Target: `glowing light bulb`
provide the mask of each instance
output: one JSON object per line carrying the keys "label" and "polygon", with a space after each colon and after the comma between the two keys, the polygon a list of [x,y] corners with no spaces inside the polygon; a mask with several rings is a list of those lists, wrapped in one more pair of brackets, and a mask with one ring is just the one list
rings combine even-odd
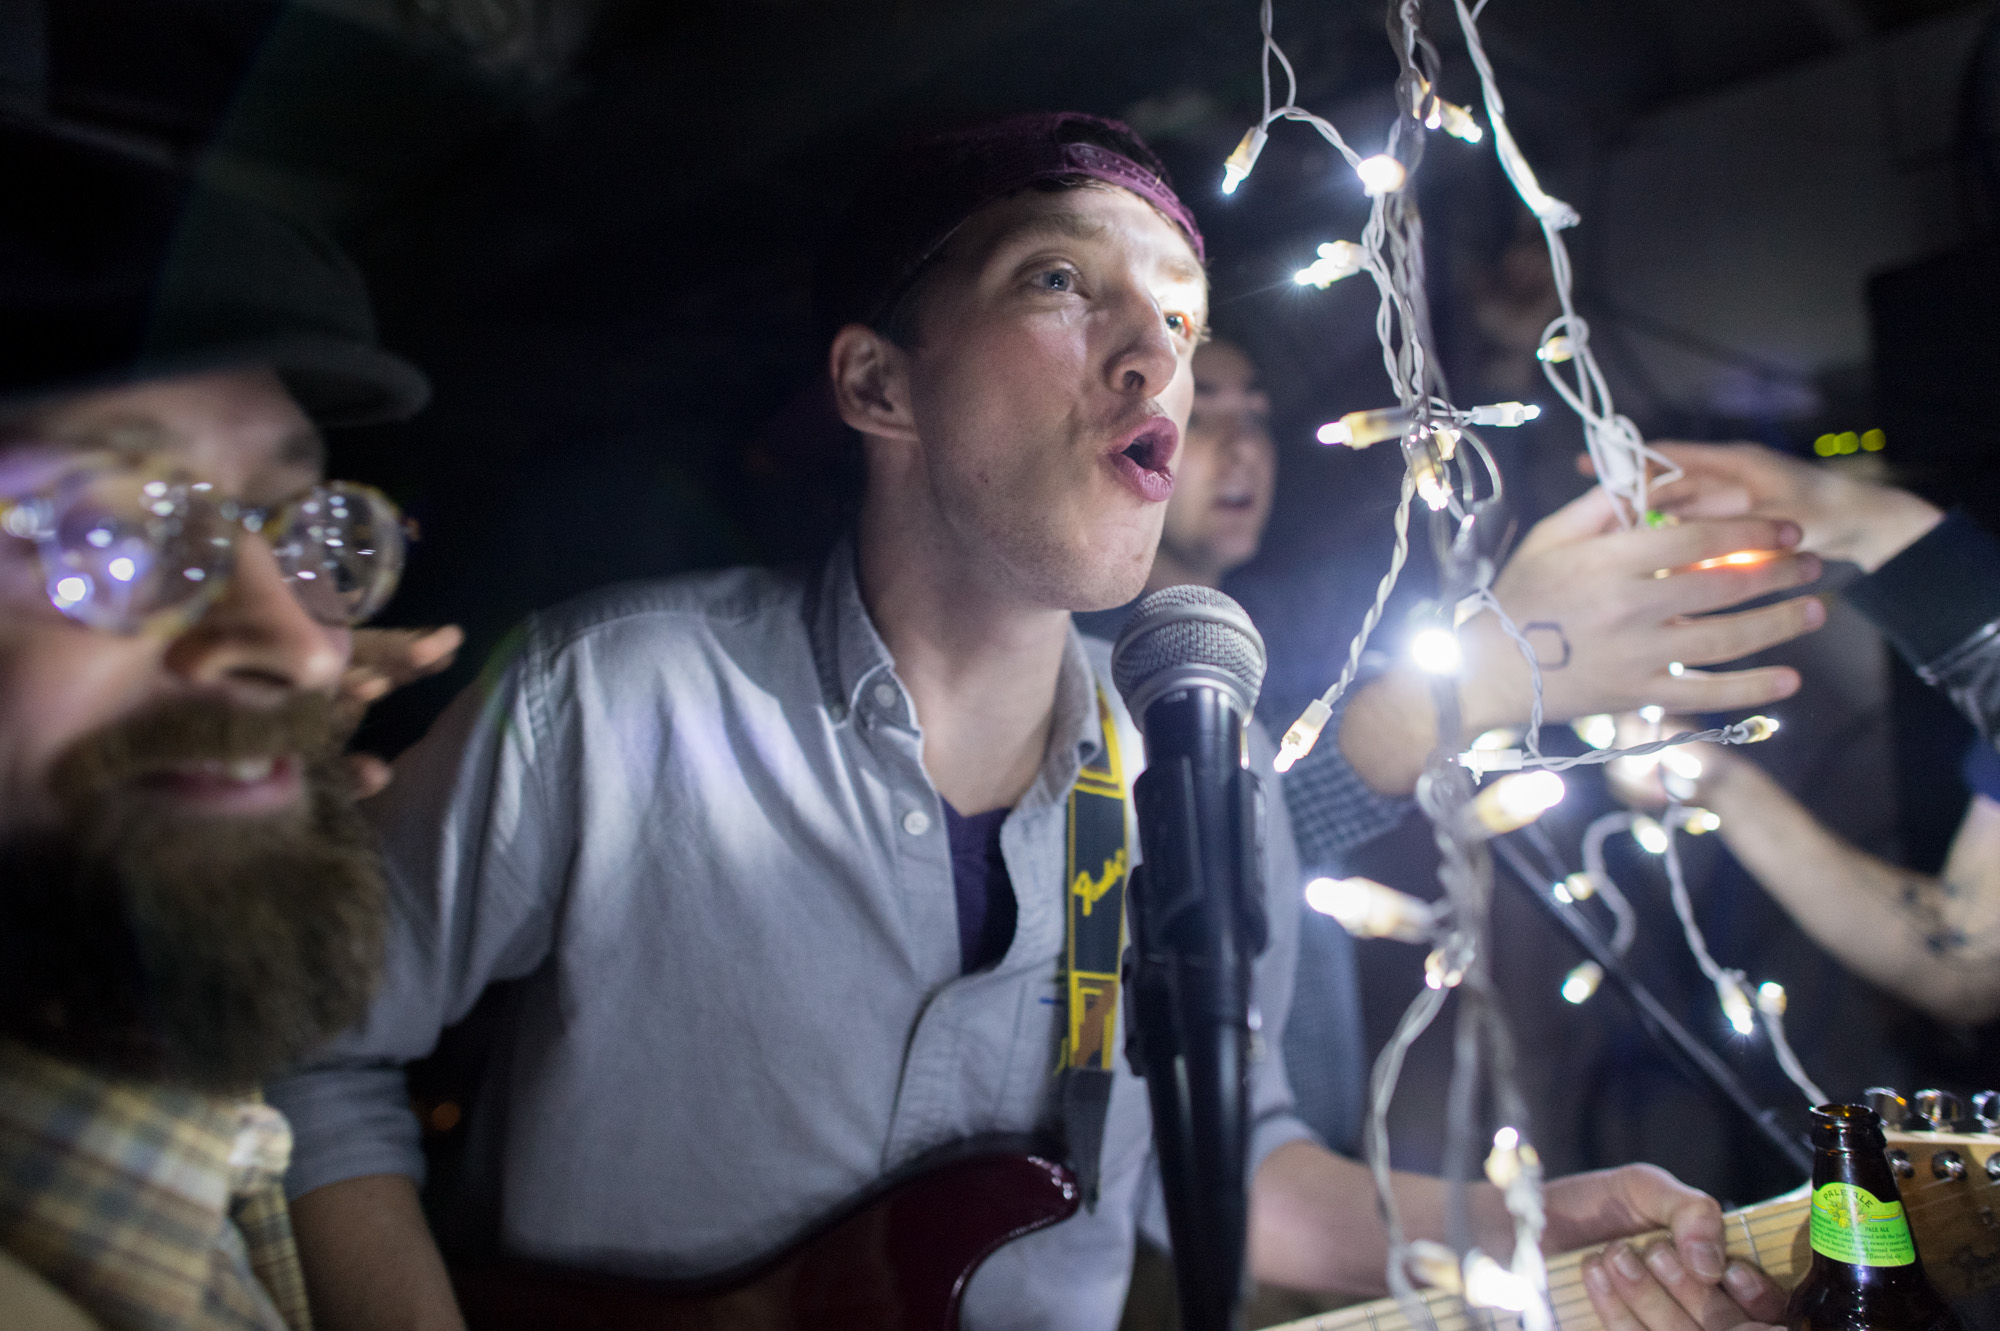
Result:
{"label": "glowing light bulb", "polygon": [[1437,463],[1426,456],[1415,461],[1412,466],[1417,494],[1431,511],[1441,511],[1450,504],[1451,488]]}
{"label": "glowing light bulb", "polygon": [[1560,992],[1564,1000],[1574,1005],[1580,1005],[1586,1002],[1595,994],[1603,979],[1603,969],[1594,961],[1585,961],[1574,968],[1566,975],[1561,985]]}
{"label": "glowing light bulb", "polygon": [[1676,661],[1668,662],[1667,671],[1670,677],[1679,678],[1684,676],[1686,672],[1686,668],[1683,662]]}
{"label": "glowing light bulb", "polygon": [[1537,358],[1547,363],[1558,364],[1566,362],[1574,358],[1577,348],[1576,342],[1568,335],[1559,335],[1551,338],[1537,349]]}
{"label": "glowing light bulb", "polygon": [[1464,981],[1464,966],[1448,961],[1443,949],[1436,949],[1427,955],[1425,965],[1425,980],[1427,987],[1435,990],[1454,988]]}
{"label": "glowing light bulb", "polygon": [[1224,178],[1221,189],[1225,195],[1233,194],[1251,172],[1268,136],[1267,131],[1261,124],[1248,130],[1224,163]]}
{"label": "glowing light bulb", "polygon": [[1393,156],[1383,153],[1364,158],[1355,165],[1354,169],[1367,195],[1377,196],[1398,192],[1407,183],[1408,173],[1404,165]]}
{"label": "glowing light bulb", "polygon": [[1299,285],[1310,285],[1325,290],[1334,282],[1353,275],[1366,265],[1366,252],[1361,246],[1352,242],[1342,240],[1319,245],[1317,259],[1294,274],[1294,281]]}
{"label": "glowing light bulb", "polygon": [[136,575],[137,569],[135,561],[129,557],[121,556],[110,560],[105,569],[113,579],[120,582],[131,582]]}
{"label": "glowing light bulb", "polygon": [[1597,875],[1588,871],[1580,871],[1571,874],[1558,885],[1570,901],[1586,901],[1598,894],[1600,887]]}
{"label": "glowing light bulb", "polygon": [[1758,743],[1769,739],[1778,732],[1780,725],[1776,719],[1762,715],[1755,715],[1732,727],[1739,737],[1738,743]]}
{"label": "glowing light bulb", "polygon": [[1463,668],[1463,656],[1455,631],[1439,626],[1432,626],[1418,631],[1412,636],[1409,651],[1413,663],[1427,673],[1438,675],[1455,675]]}
{"label": "glowing light bulb", "polygon": [[1766,1015],[1774,1018],[1783,1016],[1786,1010],[1788,1000],[1786,992],[1782,985],[1774,981],[1766,981],[1757,986],[1756,1005],[1758,1010]]}
{"label": "glowing light bulb", "polygon": [[1494,1135],[1492,1148],[1484,1163],[1485,1176],[1496,1186],[1504,1190],[1520,1178],[1525,1169],[1539,1165],[1538,1156],[1533,1146],[1523,1141],[1517,1129],[1503,1125]]}
{"label": "glowing light bulb", "polygon": [[1750,998],[1734,974],[1725,972],[1715,982],[1722,1009],[1732,1028],[1738,1035],[1749,1036],[1755,1033],[1756,1027],[1755,1009]]}
{"label": "glowing light bulb", "polygon": [[1658,705],[1645,705],[1640,708],[1638,714],[1641,720],[1650,725],[1658,726],[1663,720],[1665,715],[1664,708]]}
{"label": "glowing light bulb", "polygon": [[1506,728],[1500,728],[1483,732],[1473,740],[1470,747],[1475,751],[1500,751],[1513,747],[1519,738],[1519,731]]}
{"label": "glowing light bulb", "polygon": [[1594,749],[1607,749],[1615,744],[1617,736],[1617,724],[1615,718],[1608,714],[1593,714],[1577,718],[1570,723],[1578,738]]}
{"label": "glowing light bulb", "polygon": [[1500,778],[1480,791],[1469,806],[1470,818],[1490,835],[1500,835],[1527,826],[1563,799],[1566,790],[1560,776],[1546,770],[1514,773]]}
{"label": "glowing light bulb", "polygon": [[[1446,132],[1470,144],[1479,144],[1485,136],[1484,129],[1466,108],[1438,99],[1434,114]],[[1439,124],[1432,124],[1431,128],[1437,128]]]}
{"label": "glowing light bulb", "polygon": [[1304,899],[1312,909],[1335,919],[1350,934],[1358,938],[1386,938],[1407,942],[1428,941],[1436,927],[1436,914],[1431,904],[1363,877],[1337,879],[1321,877],[1307,883]]}
{"label": "glowing light bulb", "polygon": [[1321,444],[1342,445],[1359,450],[1387,440],[1400,438],[1409,430],[1412,422],[1409,413],[1400,406],[1348,413],[1338,420],[1319,427],[1316,436]]}
{"label": "glowing light bulb", "polygon": [[1464,1300],[1469,1306],[1520,1312],[1530,1307],[1536,1297],[1532,1285],[1523,1277],[1503,1266],[1494,1258],[1475,1249],[1467,1257],[1464,1264]]}
{"label": "glowing light bulb", "polygon": [[55,601],[59,607],[66,608],[81,602],[89,595],[90,585],[87,579],[73,575],[64,577],[55,584]]}
{"label": "glowing light bulb", "polygon": [[1511,428],[1538,418],[1541,413],[1540,405],[1509,401],[1495,404],[1474,407],[1466,414],[1469,424]]}
{"label": "glowing light bulb", "polygon": [[1654,818],[1641,816],[1632,823],[1631,834],[1642,849],[1651,854],[1664,855],[1670,844],[1667,830]]}
{"label": "glowing light bulb", "polygon": [[1298,761],[1310,752],[1331,715],[1331,709],[1323,700],[1315,699],[1285,733],[1273,765],[1278,773],[1286,772]]}
{"label": "glowing light bulb", "polygon": [[1418,1283],[1456,1295],[1463,1291],[1463,1278],[1457,1254],[1444,1244],[1432,1240],[1418,1239],[1410,1242],[1407,1251],[1407,1264],[1411,1274]]}
{"label": "glowing light bulb", "polygon": [[1722,820],[1719,815],[1705,808],[1691,808],[1684,811],[1682,822],[1684,829],[1694,835],[1702,835],[1717,831],[1722,825]]}

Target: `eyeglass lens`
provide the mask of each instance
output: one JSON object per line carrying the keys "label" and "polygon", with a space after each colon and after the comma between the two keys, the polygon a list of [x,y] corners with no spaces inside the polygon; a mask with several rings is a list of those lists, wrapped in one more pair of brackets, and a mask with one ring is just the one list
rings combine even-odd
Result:
{"label": "eyeglass lens", "polygon": [[[44,502],[38,537],[51,602],[64,613],[94,627],[129,633],[162,616],[195,617],[222,591],[233,571],[239,509],[215,497],[208,483],[164,479],[138,471],[107,469],[81,472],[69,478]],[[272,515],[262,529],[295,596],[314,619],[329,625],[355,625],[378,611],[393,596],[405,560],[406,544],[400,513],[387,497],[367,486],[336,481],[318,486]]]}

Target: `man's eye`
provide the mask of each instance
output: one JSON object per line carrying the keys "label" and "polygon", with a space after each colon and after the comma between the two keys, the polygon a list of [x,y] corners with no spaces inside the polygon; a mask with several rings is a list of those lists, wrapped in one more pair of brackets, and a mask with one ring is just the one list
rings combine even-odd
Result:
{"label": "man's eye", "polygon": [[1171,332],[1179,336],[1191,338],[1196,335],[1196,326],[1194,322],[1188,315],[1177,312],[1168,312],[1165,316],[1165,320]]}
{"label": "man's eye", "polygon": [[1035,277],[1035,282],[1039,289],[1054,292],[1066,292],[1074,290],[1075,286],[1074,276],[1069,270],[1058,268],[1044,271]]}

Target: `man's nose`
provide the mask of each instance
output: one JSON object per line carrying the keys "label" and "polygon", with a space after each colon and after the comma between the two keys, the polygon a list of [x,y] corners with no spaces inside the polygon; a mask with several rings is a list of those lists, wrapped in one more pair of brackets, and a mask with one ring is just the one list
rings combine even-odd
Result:
{"label": "man's nose", "polygon": [[1129,286],[1117,306],[1117,327],[1121,340],[1108,368],[1113,390],[1139,397],[1155,397],[1164,391],[1180,369],[1180,358],[1160,304],[1144,286]]}
{"label": "man's nose", "polygon": [[351,631],[320,624],[307,613],[282,574],[270,545],[263,537],[245,534],[237,540],[234,574],[225,593],[171,643],[167,655],[168,668],[197,686],[243,695],[246,702],[267,702],[273,693],[327,691],[337,683],[349,660]]}

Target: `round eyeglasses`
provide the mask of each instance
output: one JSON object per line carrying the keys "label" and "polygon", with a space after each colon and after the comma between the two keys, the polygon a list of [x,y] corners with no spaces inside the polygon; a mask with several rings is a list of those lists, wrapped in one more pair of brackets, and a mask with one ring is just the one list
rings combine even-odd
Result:
{"label": "round eyeglasses", "polygon": [[259,534],[269,543],[283,577],[306,612],[323,625],[348,626],[367,620],[393,596],[404,565],[408,541],[404,519],[392,501],[374,488],[351,482],[322,482],[286,504],[258,509],[218,496],[209,482],[128,467],[109,466],[74,470],[41,494],[18,500],[0,499],[0,531],[36,545],[48,599],[63,614],[95,628],[131,634],[169,617],[190,623],[224,592],[234,571],[238,534]]}

